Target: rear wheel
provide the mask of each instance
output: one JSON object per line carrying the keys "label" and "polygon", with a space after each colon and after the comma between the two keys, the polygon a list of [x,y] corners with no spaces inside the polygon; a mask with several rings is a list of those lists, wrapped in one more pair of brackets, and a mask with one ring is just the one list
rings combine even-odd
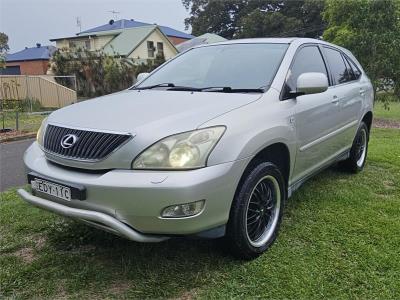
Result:
{"label": "rear wheel", "polygon": [[248,173],[239,186],[232,205],[229,222],[227,228],[227,239],[230,251],[237,257],[244,259],[252,259],[257,257],[269,248],[276,238],[281,222],[283,209],[286,198],[285,183],[282,175],[279,169],[273,163],[264,162],[259,164]]}
{"label": "rear wheel", "polygon": [[350,151],[350,157],[342,163],[343,167],[347,170],[354,173],[360,172],[364,167],[366,161],[368,149],[369,131],[367,125],[363,122],[361,122],[360,126],[354,139],[352,147]]}

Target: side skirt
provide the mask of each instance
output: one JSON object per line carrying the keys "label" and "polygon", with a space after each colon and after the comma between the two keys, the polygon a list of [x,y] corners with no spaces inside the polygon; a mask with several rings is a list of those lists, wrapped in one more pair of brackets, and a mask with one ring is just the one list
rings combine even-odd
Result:
{"label": "side skirt", "polygon": [[331,160],[327,163],[314,171],[313,172],[298,180],[290,186],[289,185],[288,192],[288,198],[290,198],[295,191],[309,179],[328,168],[334,164],[341,161],[348,159],[350,156],[350,149],[342,153],[338,156]]}

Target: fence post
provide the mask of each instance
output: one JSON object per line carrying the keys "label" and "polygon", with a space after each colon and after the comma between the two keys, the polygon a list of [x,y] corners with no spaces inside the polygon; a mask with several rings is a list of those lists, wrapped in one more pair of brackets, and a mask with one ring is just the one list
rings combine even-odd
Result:
{"label": "fence post", "polygon": [[40,98],[40,102],[42,105],[43,101],[42,90],[41,86],[41,82],[42,78],[40,77],[36,78],[38,79],[39,90]]}
{"label": "fence post", "polygon": [[16,111],[16,131],[20,130],[19,129],[19,113],[20,112]]}
{"label": "fence post", "polygon": [[77,82],[76,75],[73,75],[75,89],[76,99],[76,103],[80,102],[78,101],[77,88]]}
{"label": "fence post", "polygon": [[30,112],[32,112],[32,103],[30,95],[30,88],[28,82],[28,75],[25,76],[26,80],[26,84],[27,94],[27,98],[29,99],[30,107]]}
{"label": "fence post", "polygon": [[58,86],[56,85],[55,87],[57,92],[58,106],[59,109],[60,107],[60,99]]}

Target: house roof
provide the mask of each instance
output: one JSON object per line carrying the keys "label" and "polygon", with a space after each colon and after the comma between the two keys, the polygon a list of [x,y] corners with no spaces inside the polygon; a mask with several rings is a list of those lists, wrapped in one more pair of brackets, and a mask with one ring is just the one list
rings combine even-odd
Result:
{"label": "house roof", "polygon": [[194,38],[190,40],[184,42],[177,45],[177,49],[181,52],[182,52],[193,47],[205,44],[209,44],[226,41],[228,40],[218,35],[209,33],[207,33],[200,36]]}
{"label": "house roof", "polygon": [[[131,19],[129,20],[125,19],[121,19],[121,20],[110,22],[106,24],[86,30],[78,34],[79,35],[95,32],[118,30],[129,28],[133,28],[152,25],[157,25],[138,21]],[[191,39],[195,37],[182,31],[176,30],[172,28],[165,26],[159,26],[160,30],[167,36],[176,37],[186,39]]]}
{"label": "house roof", "polygon": [[15,53],[6,55],[6,62],[20,61],[35,60],[49,60],[56,49],[56,47],[49,45],[51,46],[38,46],[29,48],[25,48],[25,49]]}
{"label": "house roof", "polygon": [[[118,54],[120,55],[127,56],[139,46],[146,37],[150,35],[153,31],[158,29],[159,27],[155,25],[149,25],[151,26],[146,26],[130,28],[122,31],[107,44],[104,46],[103,51],[110,55]],[[163,35],[160,29],[160,34]],[[165,37],[168,42],[168,38]]]}

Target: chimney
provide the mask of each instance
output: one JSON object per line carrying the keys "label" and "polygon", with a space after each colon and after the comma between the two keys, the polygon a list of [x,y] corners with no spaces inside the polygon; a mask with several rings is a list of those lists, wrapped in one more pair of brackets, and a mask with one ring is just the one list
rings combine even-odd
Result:
{"label": "chimney", "polygon": [[122,19],[121,22],[121,29],[124,29],[125,27],[125,19]]}
{"label": "chimney", "polygon": [[36,47],[39,48],[41,47],[41,44],[40,43],[36,43]]}

